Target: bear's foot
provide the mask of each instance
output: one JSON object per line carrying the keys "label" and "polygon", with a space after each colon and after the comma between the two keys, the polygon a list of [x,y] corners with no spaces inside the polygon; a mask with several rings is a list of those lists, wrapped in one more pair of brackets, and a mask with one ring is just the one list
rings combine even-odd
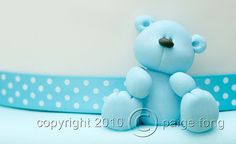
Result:
{"label": "bear's foot", "polygon": [[197,88],[191,91],[191,92],[184,95],[181,104],[181,123],[185,129],[186,129],[192,132],[196,132],[199,133],[207,131],[215,127],[218,119],[219,111],[217,104],[214,98],[209,92]]}
{"label": "bear's foot", "polygon": [[131,129],[137,126],[138,119],[141,114],[141,110],[142,106],[141,102],[137,99],[133,97],[130,96],[128,92],[124,91],[121,92],[117,93],[113,93],[105,99],[105,102],[102,109],[102,116],[104,123],[105,121],[104,127],[107,127],[114,130],[123,131]]}

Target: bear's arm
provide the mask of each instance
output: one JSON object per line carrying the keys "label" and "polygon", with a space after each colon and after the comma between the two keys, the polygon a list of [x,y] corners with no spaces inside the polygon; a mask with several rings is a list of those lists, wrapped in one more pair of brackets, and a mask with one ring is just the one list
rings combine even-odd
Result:
{"label": "bear's arm", "polygon": [[129,93],[131,95],[137,98],[141,98],[140,99],[144,98],[150,93],[152,85],[152,81],[151,77],[143,68],[139,67],[132,67],[128,72],[126,78],[126,82],[125,80],[127,90]]}
{"label": "bear's arm", "polygon": [[181,72],[177,72],[175,73],[171,76],[169,80],[170,84],[171,87],[176,94],[181,97],[185,95],[187,93],[191,91],[196,88],[197,88],[196,84],[193,78],[189,75],[185,73]]}

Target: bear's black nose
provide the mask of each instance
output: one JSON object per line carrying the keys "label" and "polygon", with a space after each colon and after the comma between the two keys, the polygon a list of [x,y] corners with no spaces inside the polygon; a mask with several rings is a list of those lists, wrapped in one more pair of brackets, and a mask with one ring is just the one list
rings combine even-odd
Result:
{"label": "bear's black nose", "polygon": [[159,40],[159,44],[164,47],[168,48],[172,48],[174,45],[173,41],[171,40],[173,39],[168,39],[164,37],[160,39]]}

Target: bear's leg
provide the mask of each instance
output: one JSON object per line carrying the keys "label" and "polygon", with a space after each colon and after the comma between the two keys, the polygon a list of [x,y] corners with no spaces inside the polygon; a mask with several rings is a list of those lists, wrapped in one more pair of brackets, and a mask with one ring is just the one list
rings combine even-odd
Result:
{"label": "bear's leg", "polygon": [[171,76],[169,81],[171,86],[173,90],[178,96],[182,97],[180,113],[181,117],[181,121],[180,122],[185,128],[186,129],[193,132],[203,132],[207,131],[211,129],[215,126],[218,119],[219,111],[218,107],[214,98],[210,93],[197,87],[197,86],[193,78],[187,74],[182,72],[177,72]]}
{"label": "bear's leg", "polygon": [[219,111],[217,104],[213,96],[208,92],[204,90],[197,88],[183,96],[181,104],[181,111],[180,109],[181,117],[181,124],[188,130],[192,132],[196,132],[199,133],[207,131],[215,127],[218,119]]}
{"label": "bear's leg", "polygon": [[142,105],[141,101],[131,96],[130,95],[128,92],[124,91],[121,92],[112,94],[105,99],[105,102],[102,109],[102,118],[104,123],[104,127],[107,127],[114,130],[123,131],[131,129],[137,126],[137,123],[140,116],[141,115]]}

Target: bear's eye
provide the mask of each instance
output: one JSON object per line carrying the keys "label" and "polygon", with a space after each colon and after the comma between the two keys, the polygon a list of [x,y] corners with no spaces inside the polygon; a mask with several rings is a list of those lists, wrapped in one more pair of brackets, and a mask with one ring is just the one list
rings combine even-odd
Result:
{"label": "bear's eye", "polygon": [[168,48],[172,48],[174,45],[174,44],[171,38],[169,39],[168,39],[164,37],[160,39],[159,40],[159,44],[164,47]]}

